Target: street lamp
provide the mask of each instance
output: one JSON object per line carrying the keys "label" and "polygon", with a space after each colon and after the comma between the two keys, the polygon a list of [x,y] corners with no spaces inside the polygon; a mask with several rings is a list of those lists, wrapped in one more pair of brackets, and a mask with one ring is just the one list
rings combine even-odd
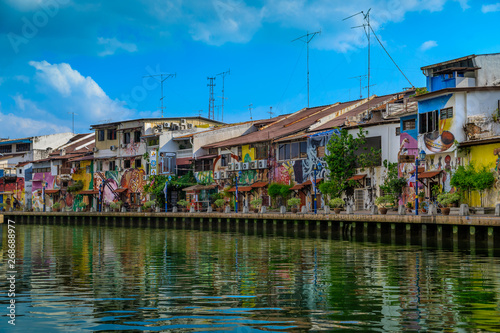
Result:
{"label": "street lamp", "polygon": [[418,215],[419,204],[418,195],[419,191],[418,190],[418,171],[419,161],[425,161],[426,154],[424,150],[422,149],[418,154],[418,155],[415,161],[416,166],[415,169],[415,215]]}
{"label": "street lamp", "polygon": [[172,177],[169,174],[168,179],[165,183],[164,191],[165,199],[165,212],[169,211],[168,210],[167,195],[168,192],[167,191],[168,182],[170,182]]}
{"label": "street lamp", "polygon": [[314,172],[314,185],[313,183],[314,191],[314,213],[317,214],[317,179],[316,177],[317,173],[317,169],[321,170],[322,166],[320,162],[318,162],[316,166],[316,163],[313,168]]}
{"label": "street lamp", "polygon": [[242,173],[241,169],[238,174],[238,176],[236,176],[236,184],[235,188],[236,188],[235,208],[235,212],[238,213],[238,196],[239,198],[238,191],[238,182],[242,174]]}
{"label": "street lamp", "polygon": [[104,180],[100,183],[99,188],[99,198],[98,202],[99,200],[98,207],[100,213],[102,210],[102,204],[103,188],[103,184]]}

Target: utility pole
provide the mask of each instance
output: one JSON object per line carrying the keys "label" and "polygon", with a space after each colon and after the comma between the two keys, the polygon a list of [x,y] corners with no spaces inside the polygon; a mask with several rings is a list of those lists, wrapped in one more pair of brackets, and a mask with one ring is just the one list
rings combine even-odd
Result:
{"label": "utility pole", "polygon": [[343,19],[343,21],[358,15],[362,13],[365,23],[359,26],[353,27],[351,29],[363,27],[364,30],[367,37],[368,45],[368,71],[367,75],[368,99],[370,96],[370,65],[370,34],[371,28],[370,23],[370,19],[369,14],[370,16],[371,7],[366,13],[366,14],[362,11]]}
{"label": "utility pole", "polygon": [[306,43],[307,45],[307,101],[308,99],[307,107],[309,108],[310,99],[309,88],[309,42],[314,38],[316,34],[321,34],[321,30],[316,32],[311,33],[307,33],[307,34],[292,40],[292,42],[298,40],[299,40]]}
{"label": "utility pole", "polygon": [[210,82],[206,85],[209,87],[209,102],[208,115],[208,119],[210,119],[214,120],[214,110],[215,106],[214,89],[215,85],[214,80],[217,78],[215,77],[207,77],[207,80]]}
{"label": "utility pole", "polygon": [[272,106],[271,106],[269,111],[268,112],[270,116],[270,120],[274,114],[272,110]]}
{"label": "utility pole", "polygon": [[76,112],[67,112],[68,114],[72,114],[72,133],[75,134],[74,125],[74,116],[79,114],[75,113]]}
{"label": "utility pole", "polygon": [[248,105],[249,109],[248,107],[249,110],[250,116],[250,121],[252,121],[252,108],[253,104],[252,103]]}
{"label": "utility pole", "polygon": [[230,75],[230,69],[229,69],[226,71],[218,74],[215,76],[222,76],[222,102],[221,121],[223,121],[224,109],[224,100],[226,99],[224,96],[224,87],[225,77],[226,75]]}
{"label": "utility pole", "polygon": [[150,77],[155,78],[159,76],[160,78],[159,80],[161,84],[161,99],[160,97],[161,104],[160,108],[161,112],[161,116],[163,119],[164,111],[164,107],[163,102],[165,95],[164,97],[163,90],[163,85],[164,81],[171,77],[175,78],[176,77],[176,73],[172,74],[168,73],[160,73],[160,74],[144,76],[142,77]]}
{"label": "utility pole", "polygon": [[348,79],[358,79],[360,83],[360,99],[362,99],[362,82],[363,78],[364,78],[368,75],[362,75],[360,76],[351,77]]}

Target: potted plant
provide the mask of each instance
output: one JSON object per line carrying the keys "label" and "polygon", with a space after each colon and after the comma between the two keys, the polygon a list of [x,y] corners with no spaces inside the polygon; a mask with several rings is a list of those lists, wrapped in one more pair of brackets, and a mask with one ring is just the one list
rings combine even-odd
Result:
{"label": "potted plant", "polygon": [[251,199],[250,203],[254,208],[254,212],[257,213],[258,213],[260,206],[261,208],[262,202],[262,198],[256,198],[252,200]]}
{"label": "potted plant", "polygon": [[387,212],[387,207],[392,206],[394,203],[395,199],[393,195],[384,195],[386,196],[381,196],[376,198],[375,203],[378,206],[380,214],[385,215]]}
{"label": "potted plant", "polygon": [[144,210],[148,212],[152,212],[154,207],[155,201],[151,200],[150,201],[146,201],[144,205]]}
{"label": "potted plant", "polygon": [[443,207],[441,211],[443,215],[449,215],[450,213],[450,208],[454,203],[458,203],[459,199],[460,201],[460,196],[458,192],[451,193],[447,192],[449,193],[443,193],[437,196],[437,200]]}
{"label": "potted plant", "polygon": [[214,205],[218,208],[216,209],[220,212],[223,212],[223,207],[225,204],[225,200],[220,198],[220,199],[215,200]]}
{"label": "potted plant", "polygon": [[292,208],[291,209],[292,213],[297,213],[298,211],[298,206],[299,206],[301,202],[300,198],[291,198],[287,200],[287,205]]}
{"label": "potted plant", "polygon": [[179,205],[183,207],[183,212],[187,212],[188,204],[189,206],[189,201],[182,199],[184,200],[180,200],[176,203]]}
{"label": "potted plant", "polygon": [[410,212],[412,211],[413,207],[413,202],[407,202],[406,207],[407,207],[407,211]]}
{"label": "potted plant", "polygon": [[115,212],[119,212],[123,203],[122,201],[118,201],[116,202],[112,202],[109,206],[111,210]]}
{"label": "potted plant", "polygon": [[87,203],[82,201],[82,202],[79,203],[79,209],[80,207],[82,211],[87,211],[88,205]]}
{"label": "potted plant", "polygon": [[330,207],[334,210],[335,214],[340,214],[342,207],[344,207],[345,203],[345,202],[342,198],[336,197],[338,198],[332,198],[328,203]]}
{"label": "potted plant", "polygon": [[52,205],[52,210],[55,212],[59,212],[61,208],[61,203],[57,202]]}

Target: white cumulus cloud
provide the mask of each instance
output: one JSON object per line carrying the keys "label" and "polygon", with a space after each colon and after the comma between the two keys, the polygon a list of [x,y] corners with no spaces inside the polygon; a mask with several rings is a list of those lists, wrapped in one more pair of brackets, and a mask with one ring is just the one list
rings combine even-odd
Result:
{"label": "white cumulus cloud", "polygon": [[481,7],[481,11],[484,13],[487,13],[500,11],[500,3],[495,3],[497,4],[484,5]]}
{"label": "white cumulus cloud", "polygon": [[121,42],[115,38],[107,38],[99,37],[98,40],[98,44],[103,45],[104,45],[104,51],[100,52],[98,56],[105,56],[114,54],[117,50],[121,49],[130,52],[135,52],[137,51],[137,47],[135,44],[131,43]]}
{"label": "white cumulus cloud", "polygon": [[430,40],[425,42],[420,46],[420,50],[422,51],[426,51],[427,50],[438,46],[437,42],[433,40]]}

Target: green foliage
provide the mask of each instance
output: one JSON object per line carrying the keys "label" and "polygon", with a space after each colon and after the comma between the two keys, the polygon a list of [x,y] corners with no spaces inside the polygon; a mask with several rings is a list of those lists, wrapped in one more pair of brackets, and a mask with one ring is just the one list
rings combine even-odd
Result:
{"label": "green foliage", "polygon": [[271,183],[268,188],[268,194],[271,198],[276,200],[278,198],[286,199],[289,195],[291,186],[283,184],[277,183]]}
{"label": "green foliage", "polygon": [[79,207],[81,208],[85,208],[89,205],[87,203],[82,201],[82,202],[79,203]]}
{"label": "green foliage", "polygon": [[385,208],[389,206],[391,206],[395,204],[396,198],[394,195],[384,195],[386,196],[381,196],[376,198],[375,203],[378,206]]}
{"label": "green foliage", "polygon": [[225,205],[225,200],[221,198],[222,199],[219,199],[215,200],[214,205],[215,203],[215,206],[219,208]]}
{"label": "green foliage", "polygon": [[287,205],[290,207],[298,208],[298,206],[299,206],[301,202],[300,198],[291,198],[287,200]]}
{"label": "green foliage", "polygon": [[219,199],[223,199],[224,197],[224,193],[220,192],[218,193],[213,193],[209,195],[210,202],[216,203],[214,202]]}
{"label": "green foliage", "polygon": [[318,185],[318,189],[319,189],[321,193],[331,195],[335,192],[336,188],[332,181],[328,180],[329,181],[324,181]]}
{"label": "green foliage", "polygon": [[116,210],[120,210],[123,204],[123,202],[122,201],[118,201],[116,202],[112,202],[109,206],[111,209]]}
{"label": "green foliage", "polygon": [[398,174],[398,163],[392,163],[384,159],[383,165],[387,170],[387,175],[382,185],[380,185],[380,189],[386,193],[390,193],[398,197],[402,194],[403,189],[406,185],[406,180],[402,177],[400,178]]}
{"label": "green foliage", "polygon": [[251,199],[250,204],[253,206],[257,208],[259,208],[262,204],[262,200],[263,202],[262,198],[256,198],[252,200]]}
{"label": "green foliage", "polygon": [[57,202],[53,204],[52,207],[53,210],[57,210],[61,208],[61,203]]}
{"label": "green foliage", "polygon": [[328,203],[331,208],[341,208],[345,205],[345,201],[341,198],[338,197],[331,199]]}
{"label": "green foliage", "polygon": [[189,206],[189,201],[182,199],[184,200],[181,200],[177,201],[177,204],[181,206],[183,206],[187,208],[188,204]]}
{"label": "green foliage", "polygon": [[325,157],[330,174],[330,180],[327,185],[322,186],[328,193],[335,197],[339,197],[350,187],[355,186],[356,182],[347,180],[356,173],[356,168],[361,167],[361,168],[373,166],[380,152],[372,149],[369,153],[360,153],[362,147],[365,143],[365,137],[366,131],[360,128],[356,138],[345,129],[340,129],[340,135],[333,135],[327,145],[328,154]]}
{"label": "green foliage", "polygon": [[495,182],[495,178],[492,171],[490,170],[488,166],[483,166],[477,169],[472,161],[469,165],[465,166],[459,166],[451,177],[450,184],[459,190],[460,193],[465,197],[470,198],[471,191],[478,191],[480,195],[482,206],[483,196],[485,191],[489,189],[493,186]]}
{"label": "green foliage", "polygon": [[438,195],[437,197],[437,201],[442,205],[445,207],[447,207],[453,204],[454,203],[458,203],[460,199],[460,194],[457,192],[452,193],[448,192],[449,193],[443,193]]}
{"label": "green foliage", "polygon": [[84,186],[84,184],[82,180],[77,180],[73,185],[69,186],[68,185],[67,191],[72,193],[77,192],[82,190]]}
{"label": "green foliage", "polygon": [[495,178],[493,174],[489,169],[487,166],[483,166],[478,170],[477,170],[475,174],[473,179],[474,189],[480,192],[482,192],[486,190],[491,188],[494,184],[495,182]]}
{"label": "green foliage", "polygon": [[146,201],[144,205],[144,207],[149,209],[150,208],[154,207],[155,203],[155,201],[151,200],[150,201]]}

